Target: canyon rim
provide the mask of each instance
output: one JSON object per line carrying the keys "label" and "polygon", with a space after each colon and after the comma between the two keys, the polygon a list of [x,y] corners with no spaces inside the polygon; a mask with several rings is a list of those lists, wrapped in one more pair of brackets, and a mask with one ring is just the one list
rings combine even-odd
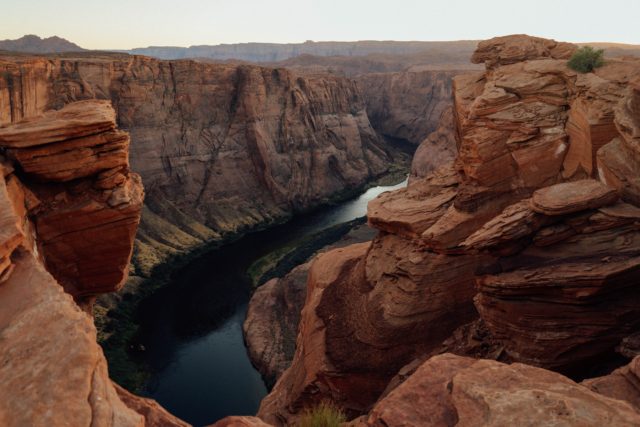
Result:
{"label": "canyon rim", "polygon": [[[521,34],[453,41],[323,41],[134,47],[94,51],[80,40],[30,35],[0,41],[0,426],[320,426],[324,427],[477,426],[640,426],[640,46],[607,40],[579,43]],[[148,21],[137,11],[141,25],[131,31],[132,44]],[[301,11],[290,8],[291,20],[279,21],[284,32]],[[370,24],[349,19],[353,30]],[[256,22],[243,30],[249,35],[260,27]],[[174,34],[169,27],[155,34]]]}

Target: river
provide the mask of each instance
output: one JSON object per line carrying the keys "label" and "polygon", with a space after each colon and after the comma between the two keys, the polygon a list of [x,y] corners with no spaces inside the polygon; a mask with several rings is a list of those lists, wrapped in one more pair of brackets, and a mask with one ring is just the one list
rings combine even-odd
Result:
{"label": "river", "polygon": [[397,185],[373,187],[354,199],[297,217],[285,224],[263,231],[247,235],[235,242],[202,256],[171,276],[171,283],[143,302],[139,310],[140,333],[139,342],[145,347],[140,357],[151,367],[152,375],[145,388],[144,394],[155,399],[173,414],[197,426],[209,424],[228,415],[254,415],[267,390],[260,375],[251,364],[244,345],[242,327],[252,289],[247,270],[254,261],[301,238],[365,215],[368,202],[383,192],[405,187],[406,180]]}

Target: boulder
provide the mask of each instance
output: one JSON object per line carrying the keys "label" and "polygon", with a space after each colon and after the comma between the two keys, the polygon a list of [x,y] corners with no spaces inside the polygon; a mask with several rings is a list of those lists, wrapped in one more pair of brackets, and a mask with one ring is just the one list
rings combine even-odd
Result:
{"label": "boulder", "polygon": [[351,426],[462,426],[551,425],[555,426],[572,425],[591,426],[612,425],[631,426],[640,422],[640,413],[626,402],[601,395],[556,373],[518,363],[510,365],[488,360],[478,360],[445,354],[430,359],[423,364],[409,378],[376,404],[369,414],[352,423]]}

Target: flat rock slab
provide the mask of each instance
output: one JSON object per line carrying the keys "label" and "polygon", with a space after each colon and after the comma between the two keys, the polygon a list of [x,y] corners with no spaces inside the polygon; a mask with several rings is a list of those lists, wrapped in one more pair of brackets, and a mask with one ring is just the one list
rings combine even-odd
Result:
{"label": "flat rock slab", "polygon": [[0,129],[0,145],[13,148],[20,148],[37,146],[95,134],[115,129],[115,112],[112,107],[110,101],[100,100],[86,100],[67,105],[60,110],[48,112],[41,116],[28,119],[14,125]]}
{"label": "flat rock slab", "polygon": [[588,179],[571,182],[562,183],[540,189],[535,192],[531,199],[531,208],[536,212],[551,216],[563,215],[582,211],[588,209],[596,209],[613,203],[618,200],[618,194],[615,190],[596,180]]}

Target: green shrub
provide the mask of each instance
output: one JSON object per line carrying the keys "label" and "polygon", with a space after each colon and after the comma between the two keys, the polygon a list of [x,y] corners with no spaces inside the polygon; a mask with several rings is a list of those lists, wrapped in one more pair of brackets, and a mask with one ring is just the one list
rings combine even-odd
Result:
{"label": "green shrub", "polygon": [[583,46],[576,50],[569,60],[568,65],[570,68],[581,73],[586,73],[591,72],[595,69],[604,65],[604,49],[595,49],[590,46]]}
{"label": "green shrub", "polygon": [[337,427],[342,423],[346,421],[346,417],[342,410],[341,410],[330,402],[322,402],[314,407],[306,410],[305,411],[299,422],[299,427]]}

